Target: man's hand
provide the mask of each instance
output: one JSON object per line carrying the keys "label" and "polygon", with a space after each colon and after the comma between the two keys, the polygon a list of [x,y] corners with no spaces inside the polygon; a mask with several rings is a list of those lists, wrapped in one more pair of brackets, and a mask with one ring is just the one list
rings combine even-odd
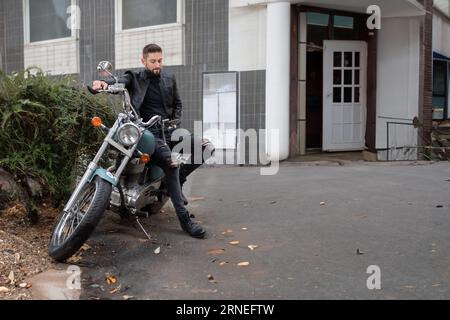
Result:
{"label": "man's hand", "polygon": [[101,81],[97,80],[93,82],[92,88],[97,91],[100,90],[105,90],[107,89],[109,85],[105,81]]}

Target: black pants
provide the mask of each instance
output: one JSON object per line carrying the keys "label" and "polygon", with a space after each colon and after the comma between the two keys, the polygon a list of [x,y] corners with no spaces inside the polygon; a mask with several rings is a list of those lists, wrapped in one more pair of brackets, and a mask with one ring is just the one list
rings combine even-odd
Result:
{"label": "black pants", "polygon": [[[187,153],[191,154],[191,155],[187,162],[181,165],[180,170],[180,181],[181,187],[186,181],[188,176],[199,167],[214,154],[215,149],[212,143],[207,139],[203,139],[200,137],[192,135],[183,136],[180,141],[172,141],[170,136],[167,141],[171,150],[179,143],[188,139],[190,143],[190,150],[181,150],[181,153]],[[196,149],[200,149],[201,144],[201,154],[195,154]]]}
{"label": "black pants", "polygon": [[214,148],[210,141],[192,135],[183,137],[182,139],[191,139],[191,154],[194,155],[195,145],[202,144],[202,152],[201,159],[196,159],[195,156],[191,156],[187,163],[182,165],[181,168],[173,166],[171,150],[180,141],[171,141],[170,135],[166,137],[167,144],[164,143],[163,139],[159,136],[155,134],[156,142],[156,148],[154,153],[152,156],[152,161],[164,171],[166,179],[167,190],[176,211],[178,217],[186,216],[187,212],[182,198],[181,187],[191,173],[203,164],[207,159],[213,155],[214,151]]}

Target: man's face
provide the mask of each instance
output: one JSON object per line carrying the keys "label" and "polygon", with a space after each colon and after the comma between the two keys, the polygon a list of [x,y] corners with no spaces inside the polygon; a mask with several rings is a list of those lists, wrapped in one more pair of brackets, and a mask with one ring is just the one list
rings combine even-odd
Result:
{"label": "man's face", "polygon": [[159,76],[162,68],[163,60],[163,56],[161,52],[156,52],[154,53],[150,53],[143,57],[141,61],[145,68],[150,71],[154,74]]}

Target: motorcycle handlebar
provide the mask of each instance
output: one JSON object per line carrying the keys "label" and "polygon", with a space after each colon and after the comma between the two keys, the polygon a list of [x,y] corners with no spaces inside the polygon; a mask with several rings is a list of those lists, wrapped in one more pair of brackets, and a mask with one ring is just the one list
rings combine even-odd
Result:
{"label": "motorcycle handlebar", "polygon": [[92,94],[95,95],[100,93],[100,91],[94,90],[91,86],[87,86],[88,91]]}

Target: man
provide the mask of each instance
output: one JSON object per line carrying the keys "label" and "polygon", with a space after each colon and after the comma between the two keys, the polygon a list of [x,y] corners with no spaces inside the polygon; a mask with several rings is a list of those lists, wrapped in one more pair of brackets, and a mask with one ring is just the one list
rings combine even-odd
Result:
{"label": "man", "polygon": [[[182,114],[182,103],[178,93],[175,77],[162,70],[163,62],[163,55],[162,50],[157,44],[150,44],[144,47],[141,61],[144,66],[144,70],[136,71],[127,71],[118,82],[124,83],[129,91],[132,104],[145,122],[155,115],[159,115],[164,119],[180,119]],[[206,231],[200,225],[191,220],[189,212],[185,208],[187,201],[182,192],[182,186],[186,181],[187,176],[200,166],[207,159],[195,159],[191,157],[190,161],[180,168],[172,159],[170,149],[159,134],[155,133],[157,144],[156,150],[152,157],[153,161],[163,169],[165,173],[168,192],[174,206],[182,228],[192,236],[198,238],[204,238]],[[182,139],[191,139],[191,152],[194,153],[194,144],[202,143],[203,154],[211,156],[215,149],[210,142],[190,135]],[[102,81],[93,81],[93,90],[107,89],[112,82]],[[167,139],[171,146],[176,145],[171,139],[170,134]]]}

